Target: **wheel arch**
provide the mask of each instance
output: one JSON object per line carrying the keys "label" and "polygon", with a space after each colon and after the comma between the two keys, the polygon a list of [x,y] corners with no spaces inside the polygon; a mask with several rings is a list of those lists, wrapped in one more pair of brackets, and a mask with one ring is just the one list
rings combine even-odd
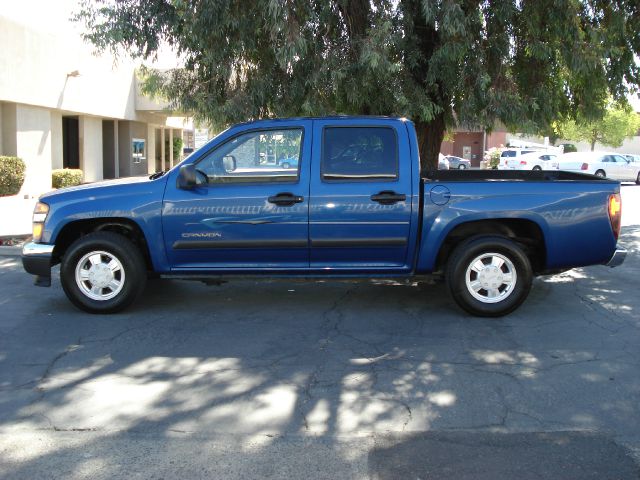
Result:
{"label": "wheel arch", "polygon": [[147,239],[143,230],[138,223],[131,219],[122,217],[98,218],[76,220],[69,222],[63,226],[57,234],[54,242],[53,259],[54,264],[61,261],[70,245],[78,239],[90,233],[104,231],[110,231],[121,235],[127,238],[138,247],[143,256],[147,270],[153,271],[154,267]]}
{"label": "wheel arch", "polygon": [[521,245],[530,261],[534,273],[540,273],[544,271],[546,263],[547,253],[546,238],[542,227],[532,219],[514,218],[495,218],[491,219],[480,219],[461,222],[449,229],[445,234],[438,248],[438,252],[435,258],[434,273],[443,271],[450,255],[459,244],[473,237],[492,236],[501,236],[514,241]]}

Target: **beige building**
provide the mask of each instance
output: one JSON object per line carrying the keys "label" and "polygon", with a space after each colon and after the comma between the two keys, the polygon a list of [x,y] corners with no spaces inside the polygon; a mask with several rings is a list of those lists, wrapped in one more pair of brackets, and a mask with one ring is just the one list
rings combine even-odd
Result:
{"label": "beige building", "polygon": [[163,106],[139,94],[135,63],[126,59],[116,60],[109,54],[96,56],[72,29],[73,25],[65,19],[57,30],[42,28],[27,15],[8,15],[0,9],[0,139],[0,155],[11,155],[21,157],[27,165],[26,179],[20,195],[35,196],[51,188],[51,170],[61,168],[81,168],[84,173],[84,180],[89,182],[104,179],[146,174],[169,168],[177,162],[172,146],[174,138],[183,136],[184,130],[192,128],[185,117],[173,117]]}

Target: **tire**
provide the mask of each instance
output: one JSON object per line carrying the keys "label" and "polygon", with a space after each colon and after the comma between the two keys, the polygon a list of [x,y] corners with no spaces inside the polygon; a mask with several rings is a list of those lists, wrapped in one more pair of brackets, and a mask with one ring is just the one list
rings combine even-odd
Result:
{"label": "tire", "polygon": [[[497,317],[509,314],[521,305],[527,297],[531,287],[533,275],[531,264],[527,256],[518,244],[504,237],[494,236],[482,236],[469,239],[456,247],[449,258],[445,275],[450,294],[458,305],[464,310],[473,315],[483,317]],[[482,269],[473,268],[479,262],[483,264]],[[480,280],[478,271],[484,272],[484,278]]]}
{"label": "tire", "polygon": [[635,183],[638,185],[640,185],[640,172],[639,172],[636,179]]}
{"label": "tire", "polygon": [[602,178],[606,177],[606,174],[604,170],[597,170],[595,173],[595,175]]}
{"label": "tire", "polygon": [[131,304],[143,292],[147,277],[145,262],[138,248],[129,240],[123,236],[112,232],[97,232],[86,235],[75,241],[66,251],[60,267],[60,277],[63,290],[71,302],[78,308],[91,313],[112,313],[122,310]]}
{"label": "tire", "polygon": [[532,170],[535,171],[541,171],[542,169],[541,167],[536,165],[537,166],[534,166]]}
{"label": "tire", "polygon": [[290,168],[290,164],[288,163],[283,163],[282,166],[283,169],[288,169]]}
{"label": "tire", "polygon": [[460,164],[458,167],[459,170],[463,170],[467,168],[466,167],[464,164]]}

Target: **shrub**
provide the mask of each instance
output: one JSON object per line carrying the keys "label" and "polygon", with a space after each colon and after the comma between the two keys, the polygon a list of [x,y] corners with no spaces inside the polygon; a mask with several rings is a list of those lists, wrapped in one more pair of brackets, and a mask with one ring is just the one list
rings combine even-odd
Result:
{"label": "shrub", "polygon": [[0,195],[14,195],[18,194],[24,182],[26,166],[23,160],[17,157],[0,156]]}
{"label": "shrub", "polygon": [[61,188],[78,185],[82,183],[83,179],[83,174],[82,170],[78,169],[58,169],[52,171],[52,186],[55,188]]}
{"label": "shrub", "polygon": [[560,145],[563,147],[563,153],[566,153],[577,152],[577,148],[574,144],[566,143],[568,144],[564,144]]}
{"label": "shrub", "polygon": [[181,137],[174,137],[173,140],[173,156],[174,162],[176,162],[180,160],[182,156],[183,141]]}
{"label": "shrub", "polygon": [[485,158],[488,162],[488,166],[490,169],[494,169],[498,168],[500,161],[502,150],[494,147],[485,152]]}

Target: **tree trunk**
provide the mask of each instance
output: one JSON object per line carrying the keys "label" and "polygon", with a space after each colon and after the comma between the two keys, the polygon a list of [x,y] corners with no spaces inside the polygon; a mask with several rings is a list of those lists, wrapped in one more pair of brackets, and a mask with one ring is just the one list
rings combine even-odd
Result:
{"label": "tree trunk", "polygon": [[596,141],[597,140],[593,139],[590,144],[591,150],[593,152],[595,148],[595,145]]}
{"label": "tree trunk", "polygon": [[420,162],[421,175],[425,176],[429,170],[438,170],[438,159],[442,143],[446,129],[445,125],[444,114],[440,113],[431,122],[423,122],[419,121],[415,123],[417,133]]}

